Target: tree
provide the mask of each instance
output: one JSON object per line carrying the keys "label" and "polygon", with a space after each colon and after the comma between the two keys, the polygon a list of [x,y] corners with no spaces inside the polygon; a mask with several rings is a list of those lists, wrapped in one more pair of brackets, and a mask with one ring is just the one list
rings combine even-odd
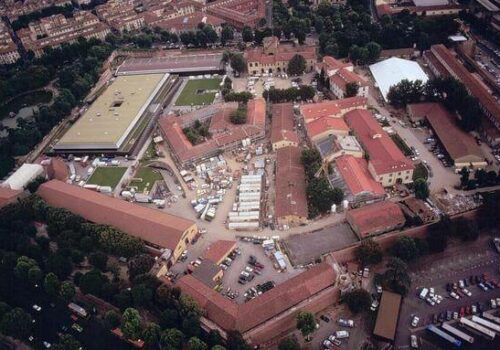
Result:
{"label": "tree", "polygon": [[37,262],[33,259],[29,258],[25,256],[22,256],[18,258],[16,265],[14,269],[14,273],[16,277],[24,281],[29,281],[30,273],[30,271],[35,269],[39,269]]}
{"label": "tree", "polygon": [[423,96],[424,90],[424,86],[421,80],[410,81],[406,79],[404,79],[397,84],[390,87],[387,97],[390,103],[396,107],[403,107],[410,103],[415,103],[420,101]]}
{"label": "tree", "polygon": [[226,350],[226,348],[220,345],[215,345],[210,349],[213,350]]}
{"label": "tree", "polygon": [[297,329],[301,331],[302,335],[307,339],[309,339],[309,337],[315,329],[316,327],[316,321],[313,314],[309,312],[304,312],[302,311],[298,313],[297,318]]}
{"label": "tree", "polygon": [[104,284],[108,281],[107,277],[98,270],[94,269],[85,274],[80,278],[79,285],[81,291],[85,294],[92,294],[98,296],[101,294],[102,288]]}
{"label": "tree", "polygon": [[369,62],[373,62],[377,60],[380,56],[380,54],[382,50],[382,48],[378,43],[374,42],[369,42],[366,46],[366,48],[368,52],[368,56],[367,58]]}
{"label": "tree", "polygon": [[233,70],[239,73],[243,73],[245,71],[246,67],[246,63],[244,58],[243,55],[239,54],[232,54],[230,58],[230,65]]}
{"label": "tree", "polygon": [[246,117],[247,115],[247,111],[246,107],[242,106],[239,106],[230,116],[230,121],[234,124],[238,125],[245,124],[247,119]]}
{"label": "tree", "polygon": [[278,350],[300,350],[300,346],[298,342],[293,338],[289,338],[289,337],[280,341],[279,345],[278,346]]}
{"label": "tree", "polygon": [[228,25],[225,25],[222,30],[221,35],[221,42],[224,46],[228,41],[230,41],[234,39],[234,31],[232,27]]}
{"label": "tree", "polygon": [[51,272],[46,275],[44,281],[43,286],[44,284],[44,289],[46,293],[52,296],[57,296],[59,293],[60,287],[61,285],[59,279],[55,274]]}
{"label": "tree", "polygon": [[301,161],[303,165],[306,172],[306,175],[310,178],[314,177],[315,175],[321,167],[323,161],[320,153],[315,147],[310,149],[304,149],[301,154]]}
{"label": "tree", "polygon": [[344,95],[344,98],[347,98],[357,96],[359,89],[359,84],[356,82],[350,82],[346,84],[346,91]]}
{"label": "tree", "polygon": [[151,255],[147,254],[141,254],[136,256],[129,260],[128,265],[128,272],[130,279],[134,278],[138,275],[144,274],[150,271],[154,264],[155,260]]}
{"label": "tree", "polygon": [[191,337],[188,342],[188,346],[190,350],[207,350],[208,348],[207,344],[198,338],[196,337]]}
{"label": "tree", "polygon": [[108,310],[110,311],[107,311],[104,317],[104,319],[106,326],[110,329],[114,329],[120,326],[121,321],[121,317],[120,314],[113,310]]}
{"label": "tree", "polygon": [[103,253],[104,252],[96,251],[98,252],[91,253],[88,258],[89,259],[89,263],[96,268],[101,270],[102,271],[106,271],[106,269],[108,258],[107,254]]}
{"label": "tree", "polygon": [[70,281],[63,281],[61,285],[60,291],[60,295],[63,300],[67,302],[71,301],[75,295],[76,294],[75,285]]}
{"label": "tree", "polygon": [[425,200],[429,195],[429,189],[428,184],[426,180],[422,178],[419,178],[414,181],[415,197],[419,199]]}
{"label": "tree", "polygon": [[143,339],[145,343],[146,349],[158,349],[159,347],[161,335],[161,330],[160,326],[154,323],[148,323],[145,328],[143,332],[142,339]]}
{"label": "tree", "polygon": [[302,75],[306,69],[306,62],[303,56],[297,54],[292,57],[288,63],[288,68],[287,70],[290,75]]}
{"label": "tree", "polygon": [[389,268],[387,269],[383,276],[383,284],[391,290],[404,296],[408,293],[411,283],[411,279],[408,273],[408,269],[406,263],[402,260],[396,257],[392,257],[385,267]]}
{"label": "tree", "polygon": [[135,306],[146,306],[150,304],[152,300],[153,296],[153,291],[144,284],[140,284],[132,288],[131,292],[132,294],[132,298]]}
{"label": "tree", "polygon": [[441,224],[443,222],[443,218],[441,221],[437,223],[430,227],[426,236],[426,240],[430,251],[435,253],[442,252],[446,249],[447,245],[448,237],[446,232],[448,228]]}
{"label": "tree", "polygon": [[462,187],[466,187],[469,182],[469,180],[470,174],[468,169],[464,166],[460,171],[459,174],[461,175],[460,179],[461,185]]}
{"label": "tree", "polygon": [[20,308],[15,308],[5,314],[1,321],[0,325],[0,329],[3,334],[11,336],[18,339],[26,339],[30,335],[32,326],[32,319],[30,315]]}
{"label": "tree", "polygon": [[254,38],[252,28],[248,26],[244,26],[242,30],[242,38],[244,42],[253,42]]}
{"label": "tree", "polygon": [[180,330],[176,329],[168,329],[162,332],[160,341],[161,345],[167,349],[182,349],[182,345],[184,341],[184,335]]}
{"label": "tree", "polygon": [[375,241],[370,238],[369,239],[363,240],[360,245],[356,248],[355,255],[357,259],[361,262],[362,266],[370,265],[374,265],[380,263],[383,257],[383,253],[381,248],[379,244]]}
{"label": "tree", "polygon": [[414,239],[410,237],[406,236],[401,236],[394,244],[391,249],[392,254],[398,258],[408,262],[413,260],[418,257],[419,254],[417,246]]}
{"label": "tree", "polygon": [[344,193],[342,189],[337,187],[334,187],[332,190],[332,200],[334,204],[339,205],[343,201],[344,197]]}
{"label": "tree", "polygon": [[37,177],[26,185],[26,189],[31,193],[35,193],[40,185],[47,181],[44,176],[37,176]]}
{"label": "tree", "polygon": [[136,340],[140,338],[142,334],[142,319],[137,310],[132,308],[127,308],[124,312],[122,316],[121,327],[123,334],[126,339]]}
{"label": "tree", "polygon": [[369,292],[364,289],[358,288],[346,293],[343,297],[343,299],[353,313],[358,313],[366,311],[370,308],[371,302],[371,297]]}
{"label": "tree", "polygon": [[82,348],[80,342],[77,341],[72,335],[66,334],[62,334],[60,337],[59,341],[55,344],[54,344],[52,348],[56,350],[78,350]]}
{"label": "tree", "polygon": [[251,348],[250,347],[246,342],[242,336],[240,332],[233,330],[227,332],[227,337],[226,346],[227,350],[248,350]]}

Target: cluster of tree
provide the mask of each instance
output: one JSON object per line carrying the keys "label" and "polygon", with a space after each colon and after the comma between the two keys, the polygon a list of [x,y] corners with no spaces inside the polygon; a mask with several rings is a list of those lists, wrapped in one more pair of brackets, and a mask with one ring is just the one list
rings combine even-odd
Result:
{"label": "cluster of tree", "polygon": [[460,180],[460,187],[466,190],[470,190],[483,187],[494,186],[500,184],[500,170],[497,174],[494,170],[487,171],[483,169],[477,169],[474,173],[474,178],[470,178],[470,170],[463,166],[459,173],[461,175]]}
{"label": "cluster of tree", "polygon": [[[51,106],[41,106],[37,115],[30,121],[20,120],[16,128],[7,129],[8,136],[0,139],[0,177],[5,175],[15,166],[14,157],[27,154],[52,128],[71,112],[74,107],[78,104],[98,78],[98,71],[101,64],[111,53],[112,47],[95,39],[87,40],[81,37],[77,42],[70,44],[64,44],[59,48],[49,48],[41,58],[26,62],[24,66],[14,67],[5,75],[10,77],[6,80],[0,79],[0,96],[10,97],[20,93],[28,88],[35,89],[45,86],[56,76],[60,79],[60,89],[59,94],[54,100]],[[27,82],[24,86],[20,82]]]}
{"label": "cluster of tree", "polygon": [[184,128],[183,131],[185,135],[192,144],[194,145],[198,144],[202,142],[208,137],[210,136],[208,123],[203,123],[198,120],[197,119],[193,125],[194,126]]}
{"label": "cluster of tree", "polygon": [[448,36],[456,32],[458,25],[452,16],[432,17],[415,15],[406,10],[394,16],[383,15],[379,22],[373,21],[371,16],[368,2],[361,0],[349,0],[345,6],[326,2],[321,3],[315,8],[310,7],[307,1],[301,0],[288,1],[289,9],[279,0],[274,0],[273,13],[273,33],[282,34],[288,39],[294,36],[301,44],[312,27],[319,36],[320,53],[337,57],[345,57],[350,56],[356,63],[365,64],[376,60],[379,56],[381,48],[388,49],[405,48],[412,47],[415,43],[420,50],[427,49],[433,44],[446,42]]}
{"label": "cluster of tree", "polygon": [[263,97],[270,100],[271,102],[275,103],[290,102],[299,100],[303,101],[307,101],[312,99],[315,95],[315,89],[310,86],[303,85],[298,88],[293,87],[285,89],[278,89],[272,88],[263,92]]}
{"label": "cluster of tree", "polygon": [[423,101],[437,102],[441,102],[450,110],[457,113],[459,116],[458,124],[466,131],[471,131],[477,129],[480,125],[481,121],[484,116],[477,99],[469,94],[464,84],[451,76],[446,78],[438,78],[430,80],[424,84],[418,80],[412,82],[404,80],[390,88],[388,95],[389,102],[397,107],[403,107],[407,104]]}
{"label": "cluster of tree", "polygon": [[351,311],[356,314],[362,312],[368,311],[370,307],[372,302],[371,297],[369,292],[364,289],[360,288],[356,288],[344,294],[342,298],[343,302],[345,302]]}
{"label": "cluster of tree", "polygon": [[71,3],[63,6],[56,6],[56,5],[41,9],[40,11],[33,12],[29,14],[20,16],[14,21],[11,24],[13,30],[16,31],[22,28],[27,27],[30,22],[38,20],[41,18],[48,17],[57,14],[62,14],[66,17],[72,17],[74,8]]}
{"label": "cluster of tree", "polygon": [[248,101],[254,97],[253,94],[247,91],[244,91],[240,92],[229,92],[224,95],[224,101],[229,102],[239,102],[244,104],[248,103]]}
{"label": "cluster of tree", "polygon": [[288,66],[287,71],[289,75],[302,75],[306,69],[306,61],[302,55],[298,54],[297,54],[292,57],[288,63]]}
{"label": "cluster of tree", "polygon": [[307,149],[302,152],[301,161],[305,169],[307,186],[306,191],[307,196],[309,217],[313,218],[323,213],[330,212],[332,204],[340,204],[344,198],[344,194],[341,188],[332,188],[328,180],[321,171],[322,167],[322,159],[318,149]]}
{"label": "cluster of tree", "polygon": [[[82,293],[94,295],[114,304],[124,311],[123,316],[112,310],[105,315],[105,324],[110,328],[120,327],[127,339],[144,339],[147,349],[180,348],[221,350],[228,349],[249,349],[239,333],[230,332],[228,341],[224,342],[218,332],[202,333],[199,321],[201,311],[192,299],[181,294],[180,290],[163,284],[149,272],[154,263],[154,258],[144,253],[143,244],[104,226],[91,224],[79,217],[64,210],[48,207],[38,196],[32,195],[27,198],[0,209],[0,277],[3,282],[0,286],[0,300],[17,300],[14,293],[45,293],[51,298],[66,303],[74,297],[76,284]],[[0,302],[0,332],[24,340],[31,334],[32,320],[28,313]],[[128,257],[128,281],[121,280],[118,266],[110,261],[108,254]],[[78,343],[64,335],[58,343],[53,345],[57,349],[72,350]],[[145,322],[136,308],[150,311],[158,324]],[[48,237],[38,234],[33,221],[45,222]],[[88,263],[93,267],[85,273],[77,272],[70,278],[73,268],[77,264],[84,268]]]}
{"label": "cluster of tree", "polygon": [[182,43],[187,46],[201,47],[205,47],[208,45],[216,43],[219,39],[218,35],[211,25],[200,23],[196,31],[192,31],[182,32],[179,37]]}
{"label": "cluster of tree", "polygon": [[230,121],[234,124],[245,124],[247,119],[247,109],[246,105],[242,103],[238,107],[230,116]]}

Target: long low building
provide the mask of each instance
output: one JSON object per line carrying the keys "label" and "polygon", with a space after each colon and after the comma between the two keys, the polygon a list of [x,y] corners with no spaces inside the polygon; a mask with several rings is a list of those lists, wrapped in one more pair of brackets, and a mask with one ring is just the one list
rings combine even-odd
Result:
{"label": "long low building", "polygon": [[336,285],[337,274],[332,261],[326,261],[292,278],[259,296],[243,304],[237,304],[206,285],[195,277],[191,275],[187,275],[180,278],[176,285],[181,288],[182,292],[192,297],[204,311],[201,321],[202,327],[207,330],[218,330],[225,337],[228,331],[234,330],[239,331],[249,343],[262,345],[269,341],[283,336],[291,330],[296,328],[296,316],[299,311],[319,312],[332,305],[339,300],[340,293]]}
{"label": "long low building", "polygon": [[451,159],[454,163],[455,168],[460,169],[464,167],[483,168],[487,166],[484,155],[471,134],[464,131],[457,125],[458,117],[450,112],[440,103],[433,103],[427,111],[425,116],[427,121],[443,146]]}
{"label": "long low building", "polygon": [[368,168],[374,179],[380,183],[385,187],[393,186],[399,183],[407,184],[413,182],[413,177],[414,165],[409,159],[405,157],[401,151],[383,129],[375,119],[370,111],[366,110],[356,109],[346,114],[345,119],[348,124],[368,155]]}
{"label": "long low building", "polygon": [[117,77],[62,137],[53,147],[54,151],[67,153],[82,152],[95,152],[99,153],[106,152],[116,152],[134,142],[139,137],[133,133],[142,126],[144,118],[150,118],[162,107],[160,98],[165,91],[170,74],[148,74],[129,76]]}
{"label": "long low building", "polygon": [[271,142],[273,150],[276,150],[283,147],[292,146],[298,147],[299,143],[299,138],[295,130],[293,103],[282,103],[280,104],[273,104],[272,109],[271,138]]}
{"label": "long low building", "polygon": [[346,215],[346,219],[353,230],[358,236],[361,239],[371,236],[379,235],[387,232],[401,228],[405,225],[406,220],[402,211],[398,204],[388,201],[384,201],[364,206],[357,209],[349,210]]}
{"label": "long low building", "polygon": [[223,52],[201,52],[196,54],[192,53],[188,54],[175,53],[167,56],[146,58],[128,58],[119,66],[115,72],[116,76],[127,75],[136,75],[156,73],[186,74],[203,73],[215,73],[224,71],[224,66],[221,62],[223,57]]}
{"label": "long low building", "polygon": [[401,295],[387,291],[383,291],[382,295],[375,325],[373,333],[376,336],[385,340],[394,341],[395,337],[399,314],[401,302]]}
{"label": "long low building", "polygon": [[276,184],[275,215],[279,225],[291,225],[306,224],[308,216],[308,208],[307,201],[305,172],[301,160],[301,148],[290,146],[282,148],[277,151],[276,164]]}
{"label": "long low building", "polygon": [[125,233],[143,240],[147,246],[160,250],[171,250],[171,257],[167,264],[169,266],[175,262],[195,236],[198,230],[195,222],[154,209],[141,206],[56,180],[52,180],[40,186],[37,193],[47,204],[53,207],[64,208],[75,214],[79,215],[85,219],[94,223],[109,225]]}

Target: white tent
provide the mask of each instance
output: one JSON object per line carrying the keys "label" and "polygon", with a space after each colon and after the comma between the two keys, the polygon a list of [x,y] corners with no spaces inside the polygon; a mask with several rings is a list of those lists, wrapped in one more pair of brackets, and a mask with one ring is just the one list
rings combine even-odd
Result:
{"label": "white tent", "polygon": [[426,74],[422,69],[417,62],[394,57],[382,61],[369,66],[371,72],[385,100],[387,101],[387,95],[391,86],[395,85],[405,79],[410,81],[421,80],[424,84],[428,79]]}
{"label": "white tent", "polygon": [[9,187],[14,190],[24,190],[24,187],[38,176],[43,174],[44,171],[42,165],[38,164],[23,164],[20,168],[15,171],[9,178],[2,183],[1,187]]}

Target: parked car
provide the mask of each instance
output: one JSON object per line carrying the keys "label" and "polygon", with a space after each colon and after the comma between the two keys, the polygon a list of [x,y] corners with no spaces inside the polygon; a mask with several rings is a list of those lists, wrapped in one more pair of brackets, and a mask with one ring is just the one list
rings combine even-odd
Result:
{"label": "parked car", "polygon": [[354,321],[349,319],[344,319],[340,318],[338,321],[338,324],[343,327],[347,327],[352,328],[354,327]]}
{"label": "parked car", "polygon": [[418,341],[416,335],[411,335],[411,344],[410,344],[413,349],[418,349]]}
{"label": "parked car", "polygon": [[329,321],[330,323],[330,319],[329,317],[325,315],[321,315],[320,318],[322,320],[328,323]]}
{"label": "parked car", "polygon": [[420,320],[421,319],[417,316],[414,316],[411,322],[412,327],[417,327]]}
{"label": "parked car", "polygon": [[341,339],[348,338],[349,336],[349,332],[344,330],[340,330],[342,331],[337,331],[335,334],[335,335],[337,339]]}

